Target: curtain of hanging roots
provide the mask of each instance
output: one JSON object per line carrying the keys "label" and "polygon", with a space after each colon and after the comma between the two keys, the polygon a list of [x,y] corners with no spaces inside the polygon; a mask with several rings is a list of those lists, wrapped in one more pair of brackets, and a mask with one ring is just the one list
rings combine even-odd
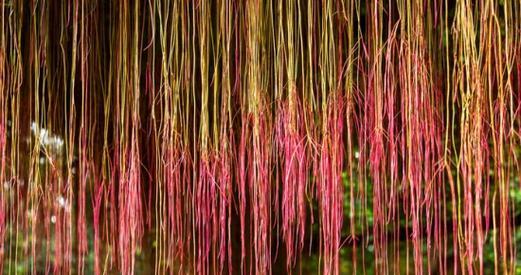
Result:
{"label": "curtain of hanging roots", "polygon": [[4,274],[25,273],[39,274],[172,273],[218,274],[225,273],[318,273],[512,274],[520,271],[520,251],[516,243],[521,225],[521,3],[517,0],[301,0],[290,1],[258,0],[25,1],[1,0],[0,15],[0,268]]}

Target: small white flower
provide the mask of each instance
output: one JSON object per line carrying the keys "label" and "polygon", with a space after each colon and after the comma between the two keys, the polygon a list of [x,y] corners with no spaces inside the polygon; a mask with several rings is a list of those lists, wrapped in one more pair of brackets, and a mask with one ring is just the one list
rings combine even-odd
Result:
{"label": "small white flower", "polygon": [[55,224],[56,222],[56,216],[52,215],[50,220],[51,222],[51,223]]}
{"label": "small white flower", "polygon": [[38,127],[36,123],[34,122],[32,122],[30,128],[33,133],[39,132],[38,131]]}
{"label": "small white flower", "polygon": [[361,154],[357,151],[355,151],[355,158],[358,159],[359,159],[360,155]]}
{"label": "small white flower", "polygon": [[39,162],[41,165],[45,164],[45,158],[41,157],[39,160]]}
{"label": "small white flower", "polygon": [[57,200],[57,201],[59,205],[59,206],[64,208],[66,206],[66,202],[65,198],[64,198],[61,196],[59,196]]}
{"label": "small white flower", "polygon": [[58,137],[56,139],[56,146],[57,148],[61,148],[62,147],[64,143],[63,139],[62,139]]}
{"label": "small white flower", "polygon": [[42,128],[39,133],[39,137],[40,141],[41,144],[46,145],[49,143],[49,134],[47,130],[43,128]]}

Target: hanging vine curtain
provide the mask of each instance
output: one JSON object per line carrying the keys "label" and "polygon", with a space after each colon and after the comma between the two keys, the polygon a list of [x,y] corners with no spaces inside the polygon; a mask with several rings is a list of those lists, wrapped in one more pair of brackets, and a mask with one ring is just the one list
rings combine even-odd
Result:
{"label": "hanging vine curtain", "polygon": [[521,203],[521,3],[517,0],[307,0],[285,1],[255,0],[149,0],[133,1],[69,0],[0,1],[0,262],[2,273],[63,274],[149,274],[292,273],[459,274],[512,274],[519,272]]}

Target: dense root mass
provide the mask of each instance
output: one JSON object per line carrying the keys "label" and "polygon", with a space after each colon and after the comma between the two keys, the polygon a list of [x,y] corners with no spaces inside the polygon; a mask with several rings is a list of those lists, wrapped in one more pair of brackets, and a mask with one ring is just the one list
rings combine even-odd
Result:
{"label": "dense root mass", "polygon": [[521,3],[517,0],[302,0],[291,1],[257,0],[27,1],[1,0],[0,13],[0,273],[65,274],[170,274],[183,273],[206,274],[339,273],[368,274],[513,274],[519,271],[520,253],[516,240],[521,238]]}

